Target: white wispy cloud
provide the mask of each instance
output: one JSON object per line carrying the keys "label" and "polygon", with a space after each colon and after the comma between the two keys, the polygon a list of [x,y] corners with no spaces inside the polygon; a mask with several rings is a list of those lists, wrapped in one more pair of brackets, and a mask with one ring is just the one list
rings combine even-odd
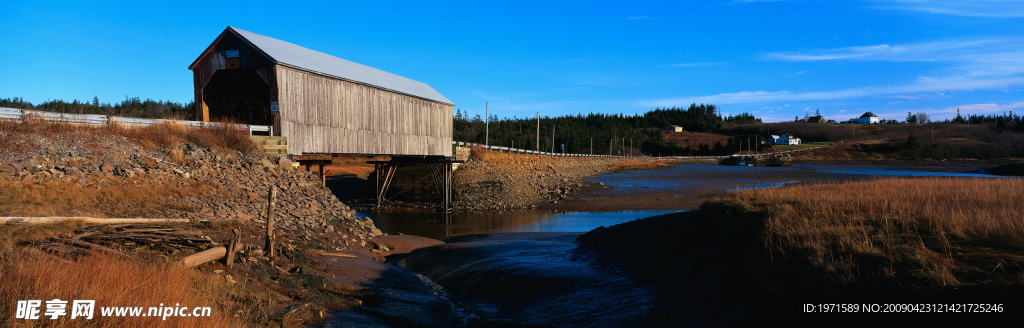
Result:
{"label": "white wispy cloud", "polygon": [[633,17],[628,17],[627,20],[633,20],[646,19],[649,17],[647,16],[631,16]]}
{"label": "white wispy cloud", "polygon": [[959,76],[952,76],[942,78],[922,77],[911,83],[901,85],[885,86],[871,86],[824,91],[794,92],[785,90],[775,91],[745,91],[704,96],[666,98],[636,102],[634,105],[644,107],[667,107],[693,103],[733,104],[832,100],[865,97],[887,96],[911,93],[934,92],[953,90],[987,89],[1000,88],[1024,83],[1024,76],[1018,76],[982,79]]}
{"label": "white wispy cloud", "polygon": [[899,45],[882,44],[876,45],[813,50],[801,52],[777,52],[764,55],[766,59],[789,61],[816,61],[839,60],[890,61],[932,61],[953,60],[985,51],[1007,47],[1014,47],[1014,43],[1009,40],[987,39],[979,40],[957,40]]}
{"label": "white wispy cloud", "polygon": [[1024,101],[1020,101],[1003,105],[994,103],[972,104],[966,104],[947,108],[944,110],[937,112],[954,113],[958,107],[962,113],[981,114],[1000,114],[1011,111],[1018,112],[1024,110]]}
{"label": "white wispy cloud", "polygon": [[967,1],[957,0],[875,0],[869,8],[888,10],[912,11],[931,14],[976,17],[1024,17],[1024,1],[1020,0],[971,0]]}
{"label": "white wispy cloud", "polygon": [[805,74],[809,72],[809,70],[804,70],[802,71],[797,72],[784,76],[787,78],[795,77],[801,75]]}
{"label": "white wispy cloud", "polygon": [[[1008,39],[952,40],[914,44],[865,46],[768,54],[766,58],[789,61],[824,61],[828,60],[885,61],[926,61],[947,63],[931,72],[939,75],[918,76],[916,79],[893,85],[873,85],[832,90],[817,91],[763,90],[734,92],[700,96],[663,98],[638,102],[638,105],[661,107],[693,103],[735,104],[834,100],[867,97],[888,97],[908,99],[918,99],[925,93],[941,94],[978,89],[984,90],[1018,87],[1024,82],[1024,42]],[[804,74],[808,71],[801,71],[785,76],[790,77]]]}

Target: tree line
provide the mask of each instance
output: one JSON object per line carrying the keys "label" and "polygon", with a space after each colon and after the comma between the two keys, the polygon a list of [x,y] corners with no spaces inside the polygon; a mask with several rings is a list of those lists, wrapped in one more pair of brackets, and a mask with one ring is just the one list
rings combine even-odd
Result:
{"label": "tree line", "polygon": [[732,148],[726,145],[703,145],[683,147],[664,141],[663,133],[668,125],[677,125],[689,132],[719,132],[724,122],[741,123],[761,122],[748,113],[723,118],[714,104],[692,104],[687,108],[657,108],[646,113],[633,115],[596,113],[559,116],[500,118],[492,114],[488,120],[477,115],[472,117],[458,109],[454,114],[454,139],[460,141],[551,152],[616,155],[709,155],[729,153]]}
{"label": "tree line", "polygon": [[129,117],[186,120],[196,120],[192,101],[184,104],[170,101],[159,101],[150,99],[142,100],[138,97],[128,97],[124,100],[114,104],[102,102],[95,96],[91,102],[83,102],[76,99],[70,102],[62,100],[49,100],[35,105],[19,97],[12,98],[0,98],[0,107],[31,109],[54,112],[78,114],[96,114]]}

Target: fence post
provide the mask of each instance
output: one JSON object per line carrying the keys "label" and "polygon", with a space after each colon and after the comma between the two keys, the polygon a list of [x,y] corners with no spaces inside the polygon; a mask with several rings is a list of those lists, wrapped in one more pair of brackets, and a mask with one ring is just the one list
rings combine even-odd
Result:
{"label": "fence post", "polygon": [[276,200],[276,192],[277,188],[275,186],[271,186],[269,191],[267,208],[266,229],[266,246],[265,244],[266,253],[272,265],[273,265],[275,254],[275,246],[276,236],[274,232],[274,208]]}

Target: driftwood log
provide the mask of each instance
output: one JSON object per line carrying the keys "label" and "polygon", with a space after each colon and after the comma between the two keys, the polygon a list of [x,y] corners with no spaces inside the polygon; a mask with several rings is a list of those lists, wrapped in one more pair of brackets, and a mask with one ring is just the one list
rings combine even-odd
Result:
{"label": "driftwood log", "polygon": [[79,220],[89,224],[123,224],[154,223],[188,223],[190,219],[144,218],[103,218],[81,217],[0,217],[0,224],[9,223],[29,223],[33,224],[44,223],[51,223],[72,220]]}
{"label": "driftwood log", "polygon": [[227,247],[223,246],[217,246],[188,256],[181,259],[181,264],[188,268],[194,267],[206,263],[218,260],[225,257],[227,253]]}

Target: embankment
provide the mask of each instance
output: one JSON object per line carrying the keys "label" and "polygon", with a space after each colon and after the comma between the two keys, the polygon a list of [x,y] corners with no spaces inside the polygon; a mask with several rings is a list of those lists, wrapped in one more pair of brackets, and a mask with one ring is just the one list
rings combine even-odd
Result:
{"label": "embankment", "polygon": [[[367,302],[379,302],[381,293],[396,288],[386,283],[395,279],[409,288],[427,290],[418,279],[383,262],[385,256],[438,241],[402,236],[383,236],[370,220],[355,217],[353,211],[336,199],[314,174],[292,169],[257,150],[244,132],[165,125],[140,128],[70,126],[30,120],[24,123],[0,122],[0,216],[80,216],[102,218],[189,218],[186,224],[146,224],[90,226],[77,221],[45,225],[0,224],[0,300],[95,299],[98,306],[154,306],[166,302],[213,307],[212,318],[174,318],[167,322],[151,318],[96,318],[96,327],[156,326],[160,325],[225,327],[246,326],[291,326],[315,324],[338,309],[355,309]],[[220,260],[188,270],[175,264],[183,257],[215,246],[228,244],[236,230],[244,245],[231,268]],[[265,244],[268,195],[271,188],[277,188],[274,210],[276,243],[273,259]],[[10,312],[0,316],[0,325],[29,325],[33,322],[14,322]],[[55,326],[78,326],[83,323],[65,319]]]}
{"label": "embankment", "polygon": [[494,211],[537,208],[546,209],[557,209],[559,203],[571,198],[580,191],[600,189],[598,185],[585,179],[602,174],[626,170],[652,169],[672,165],[680,161],[664,161],[649,157],[619,158],[595,157],[561,157],[528,155],[485,151],[482,155],[475,156],[459,167],[454,176],[455,206],[457,210],[476,211]]}
{"label": "embankment", "polygon": [[483,151],[457,169],[454,176],[455,208],[462,210],[496,210],[533,208],[545,203],[555,203],[564,198],[575,189],[583,186],[583,178],[611,171],[609,165],[623,163],[625,159],[597,157],[587,158],[542,156]]}

